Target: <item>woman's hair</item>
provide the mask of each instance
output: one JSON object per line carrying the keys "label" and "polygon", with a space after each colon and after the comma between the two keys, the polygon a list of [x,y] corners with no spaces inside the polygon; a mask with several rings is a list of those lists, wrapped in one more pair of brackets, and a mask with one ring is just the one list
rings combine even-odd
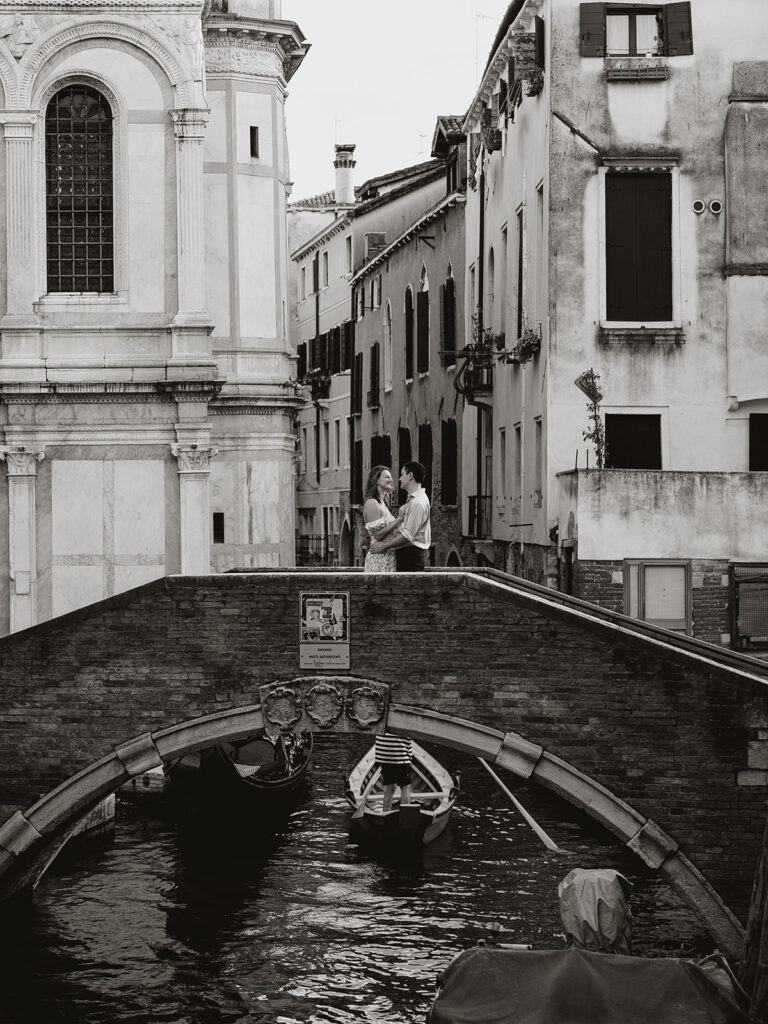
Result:
{"label": "woman's hair", "polygon": [[378,484],[379,478],[383,472],[389,470],[389,466],[379,465],[373,467],[369,474],[364,496],[366,500],[372,498],[379,501]]}

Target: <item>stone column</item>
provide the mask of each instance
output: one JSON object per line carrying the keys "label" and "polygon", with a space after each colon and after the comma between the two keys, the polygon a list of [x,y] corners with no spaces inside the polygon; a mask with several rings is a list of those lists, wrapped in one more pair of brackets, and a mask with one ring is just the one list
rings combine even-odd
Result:
{"label": "stone column", "polygon": [[36,463],[44,458],[44,450],[19,447],[0,447],[0,458],[6,462],[8,479],[9,527],[9,573],[11,582],[10,595],[10,633],[37,624],[36,522]]}
{"label": "stone column", "polygon": [[207,109],[193,108],[171,110],[176,142],[177,217],[178,285],[178,311],[175,319],[177,323],[194,325],[207,324],[209,319],[205,310],[203,170],[203,140],[210,113]]}
{"label": "stone column", "polygon": [[173,444],[170,451],[178,460],[180,489],[181,572],[190,576],[210,573],[210,546],[211,528],[209,504],[209,483],[211,458],[217,454],[217,448],[195,444]]}
{"label": "stone column", "polygon": [[37,298],[36,285],[35,223],[36,219],[34,141],[34,130],[38,115],[29,111],[3,115],[4,127],[7,185],[6,192],[8,293],[7,310],[9,315],[29,319],[33,313],[32,304]]}

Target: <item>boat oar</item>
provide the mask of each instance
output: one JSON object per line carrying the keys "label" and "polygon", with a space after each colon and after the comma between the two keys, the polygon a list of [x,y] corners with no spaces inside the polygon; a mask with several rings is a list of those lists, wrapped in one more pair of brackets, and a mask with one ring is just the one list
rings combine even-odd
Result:
{"label": "boat oar", "polygon": [[379,778],[381,773],[381,769],[377,768],[363,791],[354,811],[352,815],[353,820],[363,816],[367,799]]}
{"label": "boat oar", "polygon": [[478,756],[478,759],[502,790],[509,798],[524,819],[530,826],[546,847],[553,852],[564,855],[572,855],[569,851],[564,850],[558,846],[525,809],[483,758]]}

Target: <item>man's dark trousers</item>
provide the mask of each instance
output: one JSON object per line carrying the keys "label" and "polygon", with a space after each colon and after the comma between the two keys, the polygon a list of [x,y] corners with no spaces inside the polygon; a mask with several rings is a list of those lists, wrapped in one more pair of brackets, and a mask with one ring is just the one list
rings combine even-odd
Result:
{"label": "man's dark trousers", "polygon": [[427,551],[410,544],[409,545],[395,549],[396,555],[396,568],[398,572],[423,571],[426,567],[427,555]]}

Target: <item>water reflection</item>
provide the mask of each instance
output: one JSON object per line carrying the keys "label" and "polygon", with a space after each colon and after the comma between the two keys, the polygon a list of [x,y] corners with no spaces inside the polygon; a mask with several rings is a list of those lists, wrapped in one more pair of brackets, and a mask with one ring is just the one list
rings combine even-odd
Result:
{"label": "water reflection", "polygon": [[8,950],[2,961],[5,978],[0,1021],[19,1024],[31,1021],[203,1024],[266,1022],[409,1022],[424,1018],[438,974],[459,950],[476,942],[494,921],[503,925],[505,941],[562,947],[563,940],[556,899],[557,882],[573,867],[615,866],[631,879],[636,953],[696,954],[713,948],[704,931],[669,889],[601,831],[547,792],[512,782],[515,794],[558,843],[574,853],[567,858],[547,851],[476,762],[449,751],[433,749],[451,770],[461,770],[462,790],[449,831],[416,861],[384,857],[351,841],[341,779],[363,753],[365,741],[331,736],[318,738],[311,785],[303,804],[271,835],[257,821],[233,820],[213,829],[205,823],[185,824],[122,807],[114,842],[44,879],[27,911],[2,924]]}

